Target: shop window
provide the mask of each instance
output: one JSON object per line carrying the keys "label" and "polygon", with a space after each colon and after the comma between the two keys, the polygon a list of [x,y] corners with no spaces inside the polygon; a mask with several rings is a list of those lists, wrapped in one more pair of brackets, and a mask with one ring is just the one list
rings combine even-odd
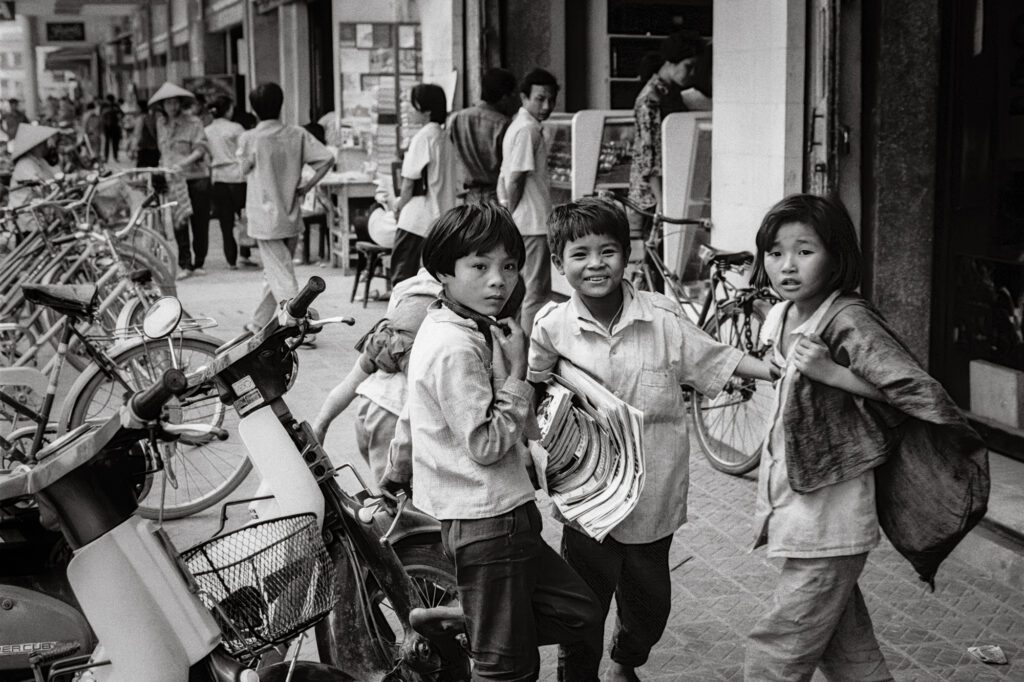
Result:
{"label": "shop window", "polygon": [[11,54],[13,66],[15,68],[21,68],[22,64],[22,54],[19,52],[15,52]]}
{"label": "shop window", "polygon": [[422,80],[422,51],[419,25],[410,23],[340,23],[339,28],[339,68],[341,75],[342,124],[350,129],[344,139],[338,140],[339,146],[364,149],[380,169],[399,159],[415,131],[404,113],[412,87]]}
{"label": "shop window", "polygon": [[8,53],[4,52],[0,52],[0,69],[9,69],[8,60]]}

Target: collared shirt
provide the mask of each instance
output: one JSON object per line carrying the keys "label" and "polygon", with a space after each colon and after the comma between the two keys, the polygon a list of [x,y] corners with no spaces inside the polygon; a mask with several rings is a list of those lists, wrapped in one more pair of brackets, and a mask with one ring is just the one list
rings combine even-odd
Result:
{"label": "collared shirt", "polygon": [[[407,376],[405,372],[387,372],[379,369],[374,372],[357,387],[356,393],[374,402],[396,415],[400,415],[407,400]],[[441,285],[426,269],[421,268],[415,276],[396,285],[392,293],[385,316],[389,317],[401,303],[413,297],[419,297],[425,302],[437,297],[441,290]]]}
{"label": "collared shirt", "polygon": [[791,303],[782,301],[773,307],[762,326],[762,341],[771,344],[777,361],[785,364],[785,372],[778,383],[774,404],[772,429],[763,447],[758,477],[754,528],[756,534],[754,548],[767,543],[769,557],[810,558],[845,556],[867,552],[878,544],[880,537],[875,501],[874,472],[870,470],[854,478],[804,494],[798,494],[790,487],[786,462],[784,409],[796,371],[792,359],[796,343],[803,334],[816,332],[826,312],[839,292],[824,301],[809,319],[789,332],[788,356],[782,356],[781,342],[785,319]]}
{"label": "collared shirt", "polygon": [[416,180],[426,176],[426,194],[412,198],[399,215],[397,227],[418,236],[425,236],[434,221],[443,213],[455,206],[456,196],[456,167],[455,150],[443,128],[437,122],[427,122],[411,139],[409,148],[404,156],[401,173],[403,178]]}
{"label": "collared shirt", "polygon": [[646,479],[637,507],[610,534],[622,543],[649,543],[672,534],[685,522],[688,485],[688,420],[681,384],[692,386],[705,395],[714,396],[725,386],[744,354],[736,348],[717,342],[690,322],[678,304],[661,294],[635,291],[629,283],[623,283],[625,298],[620,318],[609,331],[595,320],[575,291],[566,303],[550,303],[540,310],[534,323],[529,352],[529,380],[544,381],[560,359],[564,357],[602,383],[619,398],[644,412],[643,439]]}
{"label": "collared shirt", "polygon": [[246,206],[249,234],[256,239],[285,239],[296,236],[302,231],[301,201],[297,191],[301,183],[302,167],[307,164],[315,166],[332,161],[334,157],[327,148],[301,127],[283,124],[279,119],[263,120],[253,129],[245,132],[239,137],[238,156],[242,172],[247,181]]}
{"label": "collared shirt", "polygon": [[497,185],[502,159],[502,140],[510,121],[509,117],[487,102],[482,102],[477,105],[454,113],[450,118],[448,124],[448,131],[463,167],[466,185],[493,188]]}
{"label": "collared shirt", "polygon": [[633,152],[630,173],[629,199],[643,208],[653,208],[657,202],[650,185],[650,177],[660,176],[662,167],[661,150],[661,124],[664,117],[673,112],[683,110],[682,102],[677,89],[673,89],[672,85],[662,79],[658,74],[654,74],[638,95],[633,106],[636,125],[633,143]]}
{"label": "collared shirt", "polygon": [[158,115],[156,124],[158,146],[161,153],[161,166],[170,167],[182,161],[198,149],[202,149],[203,153],[199,159],[182,169],[182,175],[186,180],[208,178],[210,174],[208,159],[210,152],[209,144],[201,120],[194,115],[183,113],[173,119]]}
{"label": "collared shirt", "polygon": [[409,399],[398,424],[390,455],[389,474],[400,480],[409,480],[410,466],[417,507],[441,520],[491,518],[536,498],[525,464],[530,459],[525,444],[525,425],[532,406],[533,390],[528,383],[509,376],[498,386],[493,374],[490,349],[474,322],[457,315],[439,302],[432,304],[413,345],[408,369]]}
{"label": "collared shirt", "polygon": [[508,199],[507,185],[512,172],[526,172],[522,197],[512,214],[520,233],[524,236],[547,235],[547,218],[551,209],[550,182],[547,157],[548,147],[541,124],[525,108],[521,108],[509,125],[502,143],[502,164],[497,190],[499,201],[505,204]]}
{"label": "collared shirt", "polygon": [[205,128],[211,154],[211,182],[236,183],[244,182],[237,154],[239,138],[244,131],[243,127],[239,124],[224,118],[218,118]]}

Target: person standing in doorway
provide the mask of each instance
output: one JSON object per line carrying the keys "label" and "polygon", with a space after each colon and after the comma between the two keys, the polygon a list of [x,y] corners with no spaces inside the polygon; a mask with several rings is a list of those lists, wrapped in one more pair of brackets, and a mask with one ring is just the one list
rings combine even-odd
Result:
{"label": "person standing in doorway", "polygon": [[[302,229],[301,200],[333,166],[334,157],[327,148],[301,127],[283,124],[279,119],[284,99],[283,90],[275,83],[265,83],[256,87],[248,97],[253,110],[260,120],[254,129],[241,134],[238,143],[238,157],[243,177],[247,180],[246,205],[249,233],[257,242],[264,271],[265,282],[260,302],[246,330],[257,332],[275,315],[280,303],[297,295],[298,287],[292,258]],[[311,166],[315,172],[307,181],[302,181],[302,169],[305,164]]]}
{"label": "person standing in doorway", "polygon": [[520,323],[525,333],[529,336],[536,313],[549,298],[551,289],[550,256],[547,240],[547,218],[551,209],[550,182],[547,159],[548,147],[541,125],[551,114],[556,104],[559,86],[554,76],[546,70],[537,68],[527,74],[520,85],[521,107],[506,131],[502,145],[502,161],[497,190],[499,200],[511,213],[525,243],[525,261],[522,267],[522,275],[526,285],[526,294],[522,308]]}
{"label": "person standing in doorway", "polygon": [[[204,266],[208,248],[210,209],[210,173],[208,159],[210,154],[209,143],[201,122],[197,117],[186,112],[184,107],[195,98],[189,91],[166,81],[149,100],[150,107],[161,105],[164,115],[157,118],[156,130],[162,165],[178,171],[187,184],[187,194],[192,211],[189,221],[175,221],[174,233],[178,248],[179,279],[205,274]],[[172,189],[175,180],[171,177]]]}
{"label": "person standing in doorway", "polygon": [[511,72],[500,68],[493,68],[484,73],[481,84],[482,101],[478,104],[455,113],[449,119],[448,132],[462,166],[464,199],[466,203],[479,203],[497,200],[497,184],[502,158],[502,141],[506,130],[519,105],[516,78]]}
{"label": "person standing in doorway", "polygon": [[[629,199],[645,211],[654,212],[663,208],[662,185],[661,125],[664,118],[672,113],[685,110],[680,94],[682,90],[691,86],[697,71],[698,62],[706,50],[706,44],[695,31],[680,31],[663,39],[658,55],[660,66],[649,77],[635,101],[634,114],[636,122],[630,178]],[[652,219],[631,209],[627,213],[633,238],[647,237],[652,227]],[[662,287],[661,278],[653,264],[650,269],[653,274],[652,287],[658,292]]]}

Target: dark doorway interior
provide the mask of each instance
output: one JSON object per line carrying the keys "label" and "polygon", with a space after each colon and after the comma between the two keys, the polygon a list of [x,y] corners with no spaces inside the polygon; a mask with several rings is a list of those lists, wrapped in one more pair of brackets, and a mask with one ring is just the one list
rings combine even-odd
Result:
{"label": "dark doorway interior", "polygon": [[308,4],[309,34],[310,46],[310,111],[308,115],[315,120],[334,109],[334,80],[332,40],[332,4],[330,0],[311,0]]}

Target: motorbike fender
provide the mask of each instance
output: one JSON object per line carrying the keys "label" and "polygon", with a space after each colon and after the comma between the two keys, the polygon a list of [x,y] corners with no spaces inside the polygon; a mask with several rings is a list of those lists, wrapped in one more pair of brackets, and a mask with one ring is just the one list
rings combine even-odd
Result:
{"label": "motorbike fender", "polygon": [[426,538],[423,542],[428,544],[440,541],[441,522],[435,518],[421,511],[408,507],[404,511],[394,531],[389,538],[391,544],[398,545],[409,539],[415,544],[419,542],[417,537]]}
{"label": "motorbike fender", "polygon": [[45,594],[16,586],[0,584],[0,671],[30,668],[28,661],[30,654],[37,652],[45,652],[70,643],[80,644],[79,653],[87,653],[93,649],[96,642],[88,623],[80,612],[65,602]]}

